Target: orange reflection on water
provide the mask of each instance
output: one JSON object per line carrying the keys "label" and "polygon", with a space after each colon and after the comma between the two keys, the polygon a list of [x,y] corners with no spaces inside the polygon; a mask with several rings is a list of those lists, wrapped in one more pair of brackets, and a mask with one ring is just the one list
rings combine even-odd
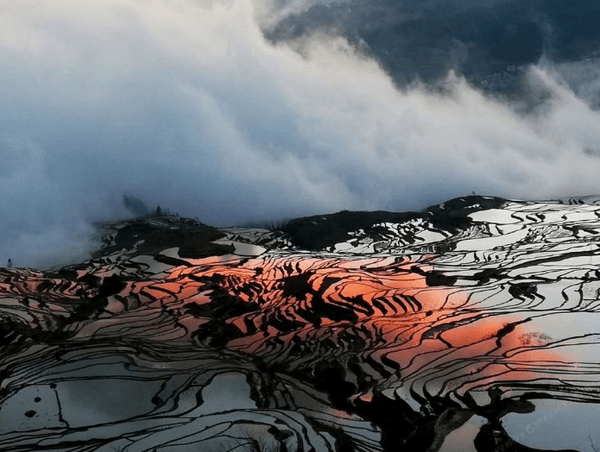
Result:
{"label": "orange reflection on water", "polygon": [[[416,262],[393,258],[352,259],[305,257],[270,257],[244,260],[238,259],[203,259],[201,265],[175,269],[166,282],[145,287],[144,292],[161,298],[173,293],[174,299],[189,304],[211,304],[211,290],[215,288],[244,303],[254,303],[249,312],[233,315],[225,323],[236,328],[240,336],[227,342],[227,348],[240,352],[285,361],[318,359],[329,354],[334,357],[348,353],[360,355],[364,361],[375,363],[407,381],[424,378],[432,384],[439,379],[447,382],[446,387],[480,387],[496,380],[513,381],[526,381],[549,377],[564,364],[566,358],[555,350],[546,348],[544,343],[526,343],[523,338],[526,333],[537,334],[524,323],[528,313],[494,312],[481,308],[473,301],[469,293],[452,286],[429,286],[425,275],[433,269],[426,259]],[[528,350],[527,354],[508,354],[515,350]],[[186,319],[186,327],[195,328],[194,322]],[[206,322],[200,319],[196,328],[201,329]],[[388,378],[382,374],[380,380]]]}

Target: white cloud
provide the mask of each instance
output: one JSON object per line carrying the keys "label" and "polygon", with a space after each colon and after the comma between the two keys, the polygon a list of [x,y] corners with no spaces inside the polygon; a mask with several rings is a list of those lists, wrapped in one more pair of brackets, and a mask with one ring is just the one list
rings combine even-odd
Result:
{"label": "white cloud", "polygon": [[128,1],[0,0],[0,61],[0,90],[6,94],[0,107],[0,188],[5,195],[1,202],[0,249],[18,265],[39,265],[39,247],[47,243],[48,255],[60,245],[76,249],[91,222],[122,213],[120,202],[123,192],[212,224],[228,224],[346,209],[416,209],[473,191],[516,198],[535,198],[599,192],[596,175],[600,164],[593,151],[600,151],[600,115],[570,89],[557,83],[547,70],[534,68],[530,76],[531,91],[550,92],[550,100],[526,115],[518,108],[484,96],[450,75],[445,96],[416,86],[401,93],[375,61],[360,54],[339,37],[317,36],[296,43],[274,45],[264,39],[256,18],[268,9],[256,9],[263,3],[240,0],[189,2],[174,0]]}

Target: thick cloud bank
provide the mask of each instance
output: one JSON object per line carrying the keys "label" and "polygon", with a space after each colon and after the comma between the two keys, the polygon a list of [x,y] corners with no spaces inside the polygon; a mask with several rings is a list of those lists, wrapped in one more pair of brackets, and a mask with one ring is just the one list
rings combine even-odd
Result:
{"label": "thick cloud bank", "polygon": [[258,1],[111,0],[74,2],[65,0],[0,0],[0,90],[3,100],[0,106],[0,209],[0,259],[12,258],[16,265],[42,265],[77,256],[92,230],[91,222],[128,214],[121,202],[123,193],[217,226],[348,209],[416,209],[470,192],[520,198],[546,198],[599,192],[600,114],[591,108],[588,99],[598,100],[598,80],[585,78],[585,88],[575,92],[553,70],[532,66],[528,76],[530,99],[511,105],[488,98],[451,74],[436,90],[417,86],[400,92],[374,59],[364,56],[340,37],[319,35],[286,44],[273,44],[264,38],[261,28],[275,7]]}

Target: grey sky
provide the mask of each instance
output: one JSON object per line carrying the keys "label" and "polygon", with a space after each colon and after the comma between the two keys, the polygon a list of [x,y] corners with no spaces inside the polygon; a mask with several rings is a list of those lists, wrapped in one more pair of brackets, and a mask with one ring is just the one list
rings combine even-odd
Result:
{"label": "grey sky", "polygon": [[401,3],[418,8],[432,8],[450,5],[461,9],[482,8],[490,7],[496,4],[505,3],[511,0],[426,0],[422,1],[410,0],[406,0]]}

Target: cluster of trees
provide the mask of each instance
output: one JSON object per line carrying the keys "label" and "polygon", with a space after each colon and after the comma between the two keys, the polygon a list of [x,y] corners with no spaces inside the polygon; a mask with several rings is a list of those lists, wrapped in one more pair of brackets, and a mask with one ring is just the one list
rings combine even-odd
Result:
{"label": "cluster of trees", "polygon": [[174,216],[179,217],[180,215],[176,212],[172,214],[168,208],[163,211],[160,206],[161,205],[158,205],[154,214],[154,216]]}
{"label": "cluster of trees", "polygon": [[179,213],[171,213],[168,208],[163,210],[159,205],[155,210],[150,208],[146,203],[141,200],[141,199],[126,195],[123,195],[123,204],[131,213],[137,217],[162,216],[166,216],[173,215],[179,217]]}

